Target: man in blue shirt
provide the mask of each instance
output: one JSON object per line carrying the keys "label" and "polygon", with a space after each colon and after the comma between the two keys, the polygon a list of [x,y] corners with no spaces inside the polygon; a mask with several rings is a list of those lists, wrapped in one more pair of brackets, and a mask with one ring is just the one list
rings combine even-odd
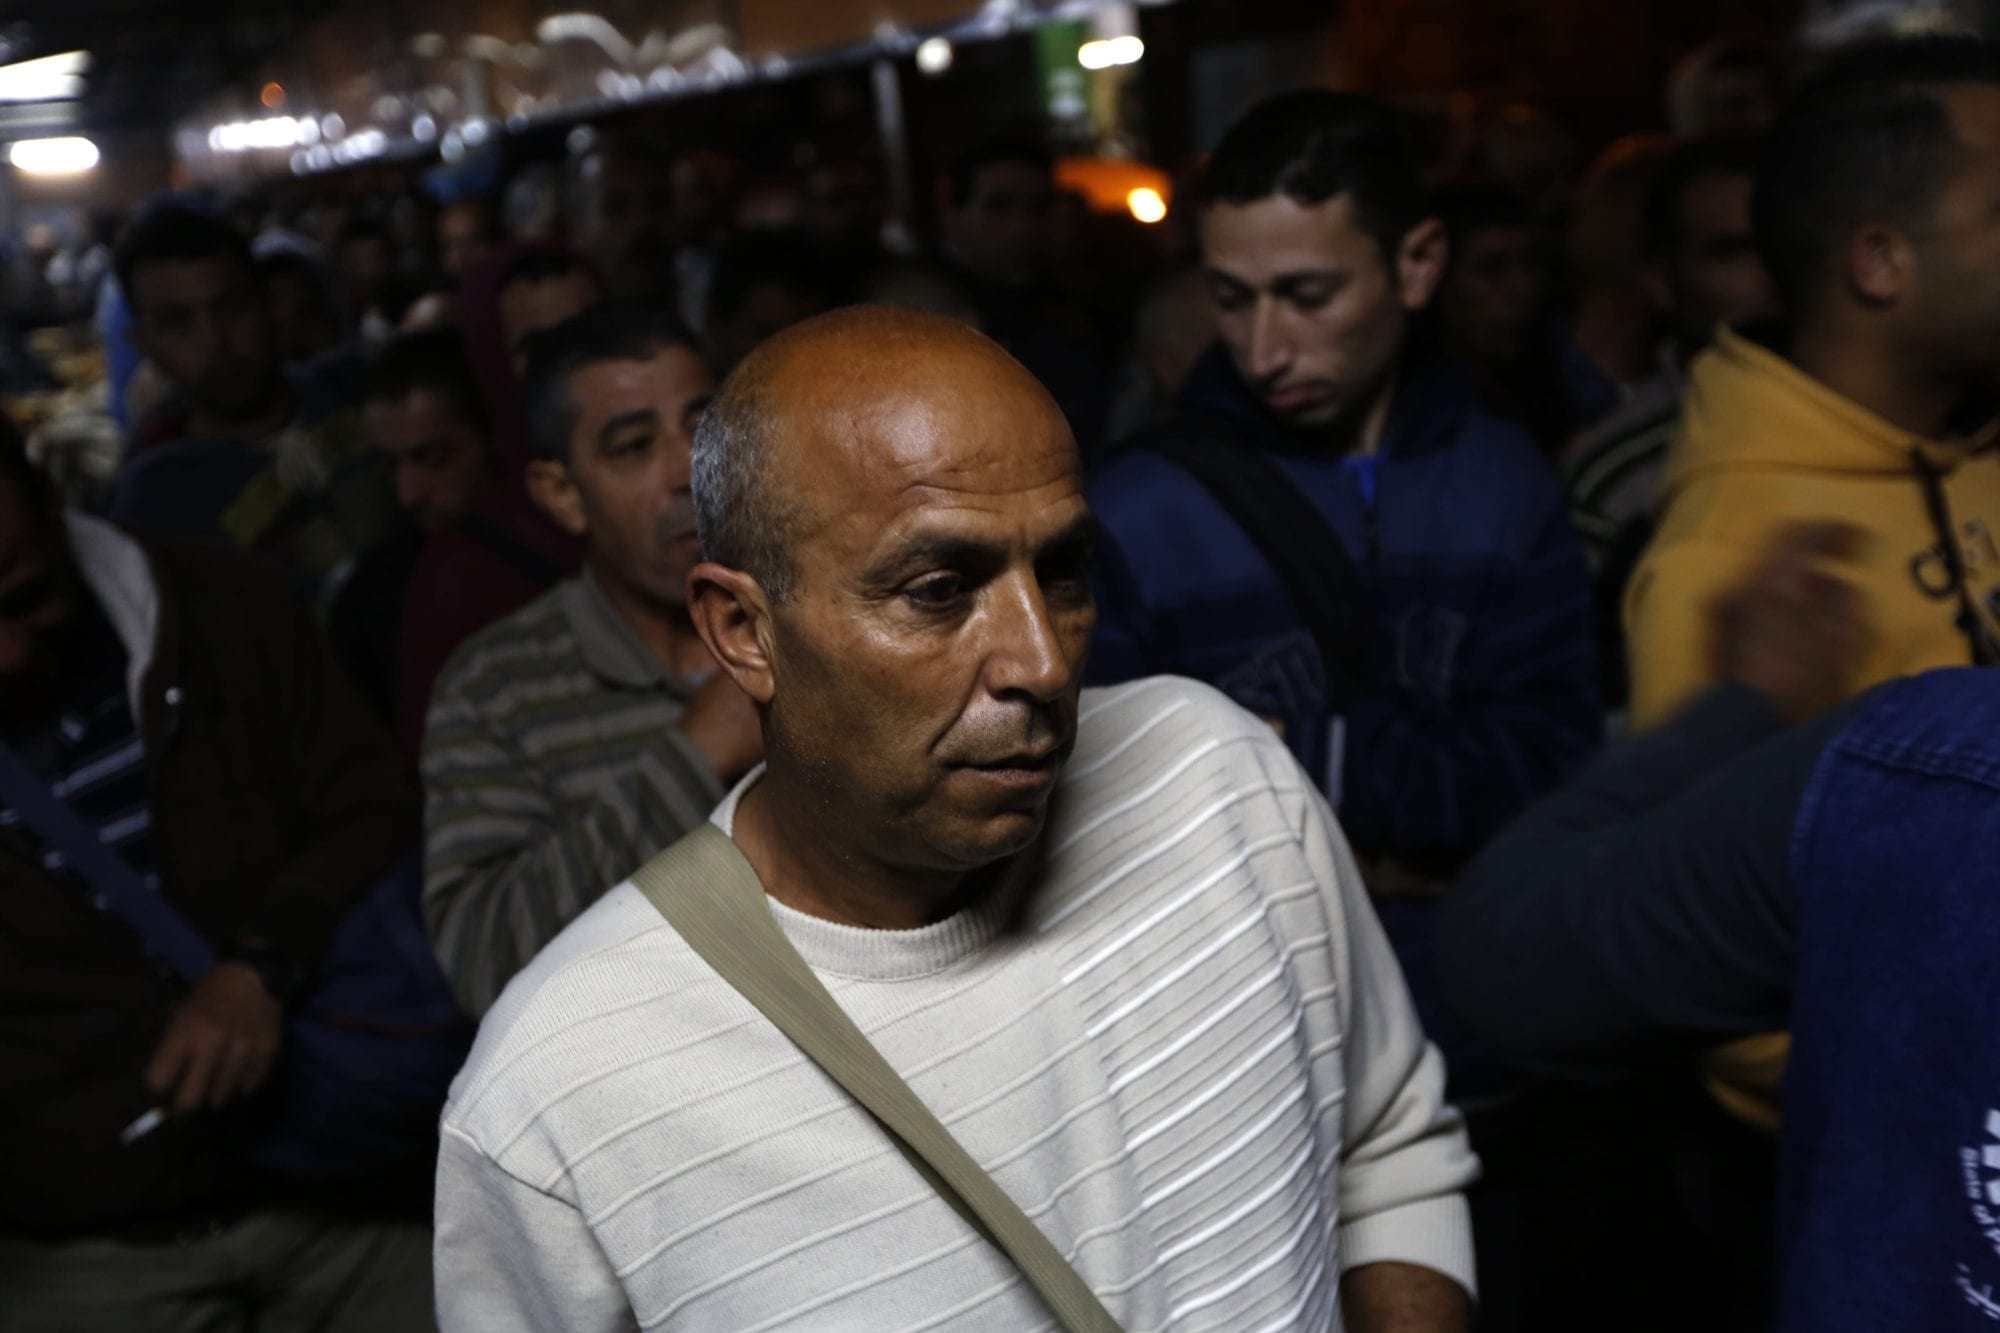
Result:
{"label": "man in blue shirt", "polygon": [[[1308,90],[1258,105],[1225,136],[1193,192],[1205,272],[1221,336],[1189,377],[1171,433],[1242,468],[1274,466],[1323,524],[1241,521],[1181,462],[1143,439],[1104,468],[1089,494],[1105,533],[1092,673],[1100,683],[1167,671],[1211,682],[1274,725],[1327,792],[1377,891],[1442,879],[1528,800],[1556,782],[1599,741],[1586,567],[1556,480],[1526,435],[1481,408],[1464,373],[1413,336],[1413,321],[1434,295],[1448,261],[1444,228],[1430,212],[1398,120],[1389,108],[1360,97]],[[1276,528],[1303,564],[1346,566],[1345,621],[1330,625],[1301,605],[1267,553]]]}

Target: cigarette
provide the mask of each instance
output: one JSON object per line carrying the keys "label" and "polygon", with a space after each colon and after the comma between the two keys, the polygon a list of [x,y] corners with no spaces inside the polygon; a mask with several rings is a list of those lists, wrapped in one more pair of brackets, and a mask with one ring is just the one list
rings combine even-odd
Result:
{"label": "cigarette", "polygon": [[125,1128],[120,1135],[121,1146],[129,1146],[153,1131],[166,1121],[167,1113],[163,1108],[155,1107],[145,1112]]}

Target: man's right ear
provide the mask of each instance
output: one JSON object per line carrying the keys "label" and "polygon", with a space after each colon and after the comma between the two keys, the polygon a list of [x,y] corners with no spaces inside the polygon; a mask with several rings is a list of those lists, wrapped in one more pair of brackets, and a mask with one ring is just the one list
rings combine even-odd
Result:
{"label": "man's right ear", "polygon": [[1914,285],[1917,267],[1915,245],[1904,229],[1881,223],[1869,223],[1859,227],[1849,236],[1844,258],[1849,290],[1862,304],[1878,309],[1894,306],[1907,299]]}
{"label": "man's right ear", "polygon": [[765,591],[753,576],[714,562],[696,564],[687,577],[686,602],[691,621],[721,669],[759,706],[769,705],[775,693],[771,605]]}
{"label": "man's right ear", "polygon": [[1431,216],[1420,221],[1405,234],[1398,246],[1394,266],[1396,282],[1405,309],[1413,313],[1424,309],[1429,305],[1444,277],[1448,266],[1450,247],[1446,229],[1441,219]]}
{"label": "man's right ear", "polygon": [[528,491],[537,504],[564,530],[574,536],[582,536],[587,532],[588,524],[579,492],[567,466],[562,462],[538,458],[528,464],[525,476]]}

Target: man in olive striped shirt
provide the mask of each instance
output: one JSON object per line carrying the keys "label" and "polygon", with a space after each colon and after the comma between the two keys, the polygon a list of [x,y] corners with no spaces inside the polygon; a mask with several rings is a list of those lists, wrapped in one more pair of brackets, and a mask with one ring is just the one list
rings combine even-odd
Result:
{"label": "man in olive striped shirt", "polygon": [[683,588],[687,572],[700,557],[689,490],[691,433],[714,387],[713,376],[685,332],[668,318],[645,311],[602,306],[547,334],[531,360],[528,396],[532,430],[547,457],[531,466],[529,482],[538,502],[587,545],[584,572],[467,641],[441,675],[427,721],[422,764],[427,795],[425,913],[437,953],[467,1011],[480,1015],[535,953],[604,891],[701,820],[762,751],[755,714],[740,690],[719,672],[688,619]]}

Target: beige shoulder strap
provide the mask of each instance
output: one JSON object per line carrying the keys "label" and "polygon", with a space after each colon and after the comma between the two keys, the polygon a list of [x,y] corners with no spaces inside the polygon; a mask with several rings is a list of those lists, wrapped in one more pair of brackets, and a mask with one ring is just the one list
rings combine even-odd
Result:
{"label": "beige shoulder strap", "polygon": [[1078,1274],[1033,1223],[950,1134],[867,1039],[803,960],[772,916],[756,873],[728,836],[706,823],[649,862],[632,877],[637,887],[694,950],[880,1122],[907,1159],[953,1207],[1013,1260],[1069,1333],[1118,1333],[1118,1326]]}

